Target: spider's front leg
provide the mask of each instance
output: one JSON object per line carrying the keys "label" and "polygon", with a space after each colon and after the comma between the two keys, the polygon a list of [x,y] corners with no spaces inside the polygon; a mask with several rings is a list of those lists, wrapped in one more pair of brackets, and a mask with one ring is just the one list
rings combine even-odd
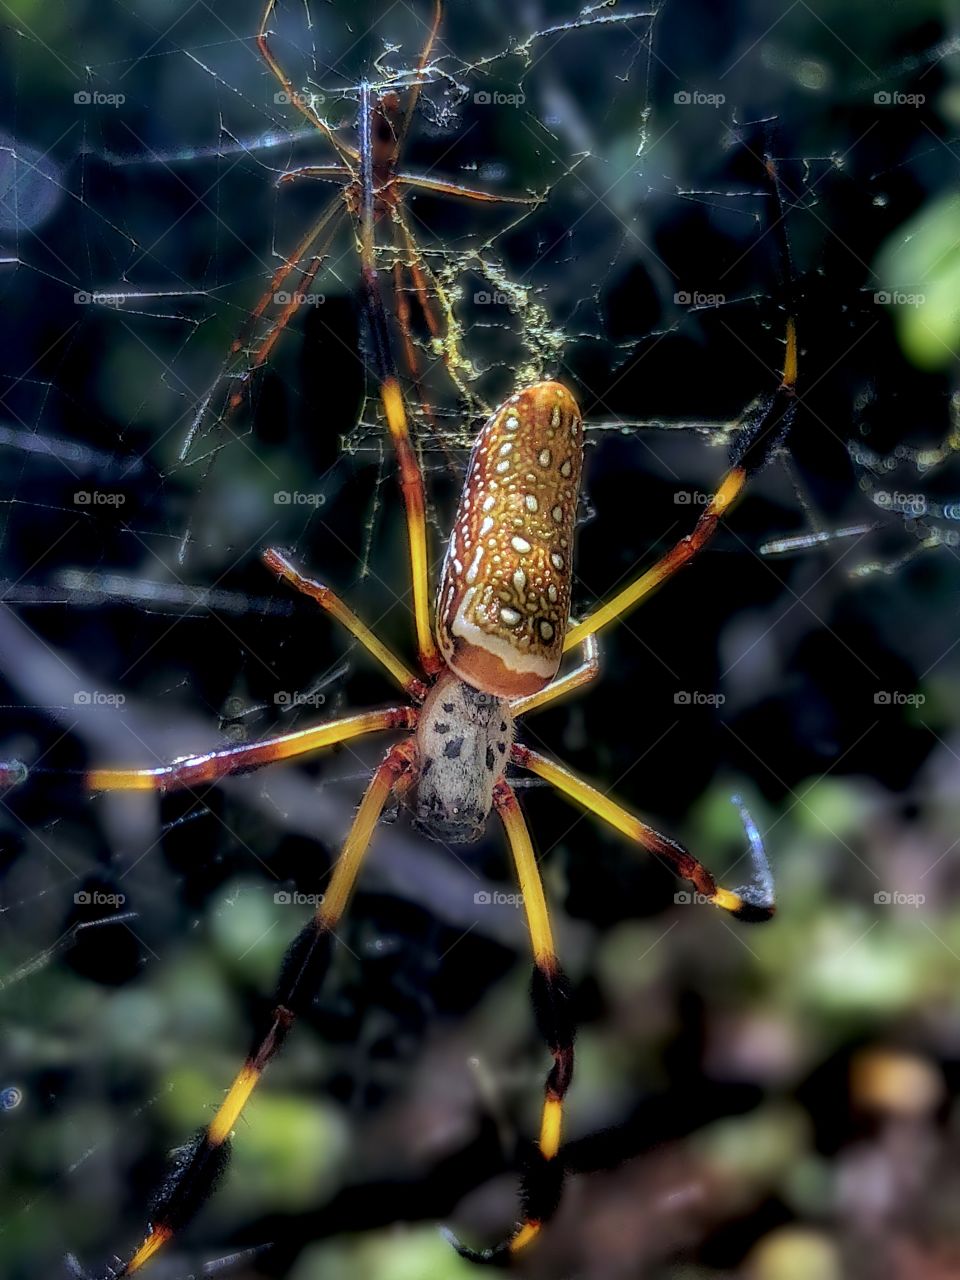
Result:
{"label": "spider's front leg", "polygon": [[213,1190],[229,1159],[230,1135],[268,1064],[278,1053],[295,1018],[309,1007],[328,969],[332,933],[342,917],[372,835],[391,792],[403,786],[416,769],[415,740],[409,737],[389,750],[372,779],[364,795],[321,904],[287,951],[274,997],[272,1011],[212,1121],[175,1154],[174,1163],[154,1207],[150,1231],[128,1262],[116,1274],[117,1279],[135,1274],[194,1217]]}
{"label": "spider's front leg", "polygon": [[[564,640],[564,652],[575,647],[632,609],[698,555],[711,541],[721,519],[728,515],[743,493],[748,480],[774,456],[788,436],[796,415],[799,353],[794,292],[791,279],[782,280],[786,312],[783,364],[779,384],[750,414],[742,424],[731,453],[730,466],[691,532],[682,538],[650,568],[568,630]],[[770,229],[779,247],[782,273],[789,273],[790,257],[779,175],[775,161],[768,153],[764,158],[764,169],[777,214]]]}

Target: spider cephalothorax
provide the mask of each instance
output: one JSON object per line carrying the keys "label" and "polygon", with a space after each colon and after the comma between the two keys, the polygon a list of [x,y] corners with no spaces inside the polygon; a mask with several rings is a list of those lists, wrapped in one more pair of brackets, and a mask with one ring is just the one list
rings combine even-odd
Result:
{"label": "spider cephalothorax", "polygon": [[503,775],[514,739],[514,717],[507,700],[477,689],[448,671],[441,676],[424,703],[417,730],[418,766],[419,773],[413,809],[417,828],[440,843],[469,843],[482,836],[493,802],[495,785]]}

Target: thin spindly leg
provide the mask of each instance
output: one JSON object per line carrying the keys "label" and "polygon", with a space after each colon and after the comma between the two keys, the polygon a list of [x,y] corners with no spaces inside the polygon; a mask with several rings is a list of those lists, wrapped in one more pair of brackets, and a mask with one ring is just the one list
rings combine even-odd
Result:
{"label": "thin spindly leg", "polygon": [[[289,294],[286,302],[281,304],[279,313],[253,351],[243,378],[244,383],[266,363],[281,335],[301,306],[303,297],[307,294],[323,262],[326,246],[324,251],[314,254],[297,279],[296,286]],[[227,405],[228,412],[233,410],[242,402],[242,386],[232,392]],[[324,224],[339,211],[340,200],[335,198],[321,221]],[[275,297],[280,291],[276,289],[271,297]]]}
{"label": "thin spindly leg", "polygon": [[99,768],[77,773],[29,768],[19,761],[0,762],[0,791],[23,782],[34,775],[79,784],[84,791],[156,791],[163,793],[209,784],[229,776],[249,772],[267,765],[309,754],[326,747],[372,732],[414,729],[419,713],[415,707],[392,707],[364,713],[252,743],[221,748],[155,767],[141,768]]}
{"label": "thin spindly leg", "polygon": [[515,717],[525,715],[557,700],[568,696],[577,689],[591,682],[599,674],[599,644],[595,635],[588,635],[584,642],[582,661],[567,673],[556,679],[539,692],[516,700],[511,703],[511,710]]}
{"label": "thin spindly leg", "polygon": [[320,235],[343,206],[339,195],[329,204],[298,245],[292,256],[284,260],[274,273],[268,286],[249,314],[235,339],[211,387],[198,407],[180,452],[181,461],[186,459],[213,406],[220,404],[220,387],[229,378],[233,385],[216,420],[222,428],[242,402],[245,388],[253,376],[262,366],[299,306],[299,295],[306,291],[317,272],[325,254],[327,243],[313,256],[309,265],[301,270],[289,303],[284,306],[263,336],[252,349],[246,364],[238,375],[232,373],[238,354],[248,345],[252,328],[275,300],[283,285],[297,273],[299,264],[311,250]]}
{"label": "thin spindly leg", "polygon": [[[410,228],[402,208],[398,204],[393,213],[394,222],[400,229],[412,279],[431,337],[439,344],[442,357],[452,382],[467,402],[476,402],[476,395],[464,381],[463,373],[466,363],[461,355],[459,343],[460,328],[454,312],[452,303],[441,282],[429,268]],[[443,322],[438,318],[433,303],[434,296],[443,314]]]}
{"label": "thin spindly leg", "polygon": [[415,80],[411,87],[400,128],[397,133],[396,140],[392,154],[391,165],[395,164],[400,154],[413,117],[423,82],[423,75],[431,55],[443,16],[443,0],[434,0],[432,21],[428,31],[427,38],[419,56]]}
{"label": "thin spindly leg", "polygon": [[[234,355],[245,345],[251,328],[264,313],[282,288],[308,254],[323,231],[343,208],[341,200],[339,196],[327,204],[320,216],[307,232],[292,254],[281,263],[275,271],[267,288],[250,313],[242,329],[231,345],[230,354]],[[252,368],[256,368],[263,363],[265,356],[258,359],[255,352]],[[312,264],[321,262],[325,252],[314,255]],[[295,292],[303,292],[303,279]],[[311,267],[306,267],[302,274],[310,271]]]}
{"label": "thin spindly leg", "polygon": [[798,354],[793,279],[779,174],[773,157],[768,152],[762,159],[775,210],[771,228],[780,263],[780,289],[786,313],[784,362],[779,386],[742,426],[733,449],[730,468],[690,534],[683,538],[651,568],[568,631],[565,638],[564,652],[572,648],[636,606],[639,602],[691,560],[711,539],[722,516],[729,512],[740,496],[749,477],[762,467],[784,440],[795,416],[797,404]]}
{"label": "thin spindly leg", "polygon": [[403,186],[486,203],[535,206],[542,203],[545,197],[541,195],[521,196],[506,195],[467,187],[448,180],[430,178],[425,175],[399,172],[395,176],[395,181]]}
{"label": "thin spindly leg", "polygon": [[422,473],[413,447],[405,405],[390,347],[384,306],[375,259],[374,242],[374,192],[373,187],[370,88],[365,83],[361,88],[360,119],[361,145],[361,274],[368,310],[375,367],[385,416],[397,457],[401,490],[405,505],[411,569],[414,612],[420,663],[427,674],[437,673],[443,665],[433,637],[426,530],[426,506]]}
{"label": "thin spindly leg", "polygon": [[433,412],[424,395],[422,381],[422,373],[411,326],[411,314],[408,296],[404,287],[402,263],[398,260],[393,266],[395,307],[397,323],[400,333],[406,369],[413,381],[419,401],[421,414],[435,432],[436,426]]}
{"label": "thin spindly leg", "polygon": [[479,1261],[493,1261],[518,1252],[531,1242],[554,1213],[560,1200],[564,1170],[558,1155],[561,1141],[563,1099],[571,1083],[574,1066],[574,1033],[569,985],[557,959],[541,877],[527,827],[513,790],[502,778],[495,788],[494,802],[509,841],[520,885],[534,959],[532,997],[538,1027],[555,1060],[545,1083],[540,1133],[537,1145],[524,1175],[522,1187],[523,1216],[510,1238],[495,1248],[478,1253],[465,1248],[448,1232],[448,1237],[461,1254]]}
{"label": "thin spindly leg", "polygon": [[354,179],[355,175],[353,170],[343,165],[316,165],[302,166],[295,169],[284,171],[277,180],[277,185],[282,186],[300,179],[309,178],[324,181],[336,181],[343,186]]}
{"label": "thin spindly leg", "polygon": [[425,683],[413,674],[397,656],[385,645],[376,636],[330,588],[316,580],[304,577],[280,551],[270,548],[261,555],[266,566],[300,592],[310,597],[334,617],[377,659],[412,698],[422,701],[428,691]]}
{"label": "thin spindly leg", "polygon": [[562,765],[522,745],[516,744],[511,751],[514,763],[542,777],[567,796],[641,846],[667,862],[677,875],[689,881],[706,901],[729,912],[740,920],[756,923],[768,920],[775,912],[772,878],[761,841],[751,836],[749,843],[751,874],[749,880],[735,890],[719,887],[712,873],[680,843],[658,832]]}
{"label": "thin spindly leg", "polygon": [[328,969],[332,935],[343,914],[380,815],[393,788],[412,769],[415,747],[410,739],[392,748],[376,771],[364,795],[321,904],[287,951],[270,1013],[227,1094],[210,1123],[181,1152],[153,1213],[150,1231],[129,1261],[116,1274],[120,1277],[136,1274],[193,1218],[212,1191],[229,1160],[231,1134],[267,1065],[278,1053],[295,1018],[309,1008]]}
{"label": "thin spindly leg", "polygon": [[286,93],[290,103],[315,127],[329,140],[346,166],[360,158],[356,149],[339,139],[331,128],[317,113],[306,96],[297,90],[273,54],[268,41],[271,34],[268,24],[276,6],[276,0],[267,0],[261,18],[256,40],[258,49],[265,62]]}

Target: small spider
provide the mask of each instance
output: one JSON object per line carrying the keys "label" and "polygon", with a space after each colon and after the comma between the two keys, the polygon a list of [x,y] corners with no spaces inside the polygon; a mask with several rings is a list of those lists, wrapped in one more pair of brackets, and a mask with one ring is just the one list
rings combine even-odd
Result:
{"label": "small spider", "polygon": [[[406,371],[417,390],[420,410],[429,421],[432,415],[422,390],[422,373],[411,323],[410,291],[415,295],[427,329],[460,396],[471,404],[477,400],[462,378],[457,325],[451,300],[420,248],[404,204],[407,192],[422,192],[479,203],[512,207],[540,205],[543,195],[509,195],[469,187],[442,177],[401,170],[400,162],[443,19],[444,0],[434,0],[425,40],[412,73],[397,73],[378,87],[364,80],[357,87],[356,143],[345,140],[319,113],[317,95],[298,90],[271,47],[271,24],[278,0],[265,0],[256,36],[257,51],[282,89],[279,99],[296,109],[333,149],[336,162],[302,166],[281,173],[278,182],[285,186],[304,179],[339,186],[291,254],[280,263],[232,344],[215,381],[198,406],[179,455],[186,459],[199,435],[224,426],[240,408],[254,376],[265,366],[325,261],[344,214],[355,224],[372,360],[390,430],[399,414],[405,418],[403,398],[396,394],[395,366],[387,334],[387,315],[377,267],[376,225],[384,223],[397,256],[393,268],[396,321]],[[184,559],[192,534],[189,524],[180,545],[180,560]],[[407,434],[405,420],[394,435],[398,441]],[[208,471],[217,455],[215,450],[209,454]],[[259,325],[265,326],[254,340],[252,331]]]}
{"label": "small spider", "polygon": [[[563,1100],[572,1080],[574,1035],[568,985],[557,958],[537,860],[514,790],[504,774],[507,763],[529,770],[669,864],[711,903],[746,921],[766,921],[774,911],[771,877],[759,841],[750,840],[751,876],[737,889],[720,888],[707,868],[679,843],[659,833],[564,766],[516,741],[516,720],[593,680],[599,668],[596,634],[686,564],[702,549],[755,470],[765,462],[787,431],[795,410],[796,334],[790,318],[781,386],[741,430],[730,469],[692,531],[635,581],[576,625],[568,625],[575,523],[583,452],[583,423],[574,397],[559,382],[538,382],[512,396],[492,414],[475,440],[436,596],[435,630],[424,617],[417,630],[431,639],[418,650],[422,676],[410,671],[327,586],[303,576],[279,550],[268,549],[262,558],[271,570],[336,617],[397,680],[411,701],[249,744],[227,747],[151,769],[91,769],[83,778],[88,791],[188,789],[376,731],[407,730],[406,736],[389,748],[364,794],[321,904],[287,952],[267,1022],[211,1122],[178,1155],[155,1205],[149,1234],[115,1276],[134,1275],[192,1218],[212,1190],[229,1157],[229,1138],[266,1066],[278,1052],[297,1016],[309,1008],[329,963],[332,932],[340,921],[378,820],[392,794],[407,803],[421,832],[444,843],[472,842],[482,834],[492,809],[502,822],[518,874],[534,957],[532,994],[537,1023],[554,1059],[546,1084],[536,1159],[523,1175],[523,1217],[510,1237],[494,1249],[474,1252],[453,1241],[466,1256],[483,1261],[515,1253],[529,1244],[556,1209],[563,1175],[559,1154]],[[399,454],[401,487],[406,500],[413,572],[426,572],[413,553],[425,540],[422,479],[409,440]],[[0,767],[0,783],[14,784],[28,776],[26,766],[12,761]],[[582,661],[558,677],[563,653],[582,645]],[[427,596],[425,582],[414,603]]]}

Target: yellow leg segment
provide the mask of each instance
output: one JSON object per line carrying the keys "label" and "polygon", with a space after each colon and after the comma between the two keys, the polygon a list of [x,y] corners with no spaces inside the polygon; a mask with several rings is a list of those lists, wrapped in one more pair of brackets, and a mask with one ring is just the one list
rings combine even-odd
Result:
{"label": "yellow leg segment", "polygon": [[214,1187],[229,1158],[229,1138],[269,1062],[277,1055],[293,1022],[312,1001],[328,966],[332,931],[341,918],[381,812],[393,788],[414,768],[415,743],[409,739],[390,749],[374,776],[361,802],[322,903],[289,949],[274,998],[274,1008],[266,1031],[258,1039],[209,1125],[199,1134],[188,1157],[182,1163],[156,1211],[152,1229],[117,1277],[134,1275],[195,1215]]}
{"label": "yellow leg segment", "polygon": [[774,912],[772,881],[762,846],[758,840],[750,843],[751,875],[747,884],[736,891],[718,887],[712,873],[681,844],[657,831],[562,765],[518,743],[512,750],[512,758],[516,764],[541,777],[584,808],[602,819],[632,841],[665,860],[676,874],[692,883],[695,889],[707,902],[724,910],[745,921],[756,922],[768,919]]}
{"label": "yellow leg segment", "polygon": [[721,518],[729,512],[741,495],[748,477],[764,463],[789,430],[796,408],[796,386],[798,374],[798,350],[795,318],[791,316],[786,321],[784,362],[782,377],[776,392],[770,397],[763,410],[749,425],[743,428],[744,440],[738,447],[738,456],[691,532],[682,539],[653,566],[612,598],[567,631],[564,643],[564,653],[573,648],[631,609],[691,560],[711,539]]}
{"label": "yellow leg segment", "polygon": [[733,468],[726,476],[717,492],[705,508],[692,532],[679,542],[651,568],[567,632],[564,643],[564,652],[573,648],[634,607],[696,555],[713,535],[718,521],[732,506],[742,492],[747,476],[743,468]]}
{"label": "yellow leg segment", "polygon": [[476,1254],[449,1237],[460,1252],[477,1260],[487,1261],[516,1253],[527,1247],[554,1213],[559,1201],[563,1178],[562,1162],[558,1159],[561,1142],[563,1100],[572,1079],[574,1060],[574,1031],[571,1014],[569,986],[557,960],[542,882],[527,827],[512,788],[502,778],[495,787],[494,802],[508,839],[519,880],[534,958],[532,996],[538,1026],[555,1060],[546,1080],[538,1145],[524,1174],[522,1186],[523,1216],[512,1235],[495,1249]]}
{"label": "yellow leg segment", "polygon": [[262,558],[267,567],[289,583],[298,591],[314,599],[325,611],[329,613],[375,657],[409,695],[421,701],[426,696],[427,686],[385,645],[329,587],[300,573],[280,551],[270,548],[263,553]]}
{"label": "yellow leg segment", "polygon": [[537,693],[511,701],[511,710],[515,717],[528,714],[565,697],[595,679],[599,672],[599,646],[595,635],[588,635],[584,643],[582,662],[566,674],[558,678]]}
{"label": "yellow leg segment", "polygon": [[322,748],[373,732],[395,729],[413,729],[419,712],[413,707],[394,707],[364,713],[257,742],[219,749],[152,768],[99,768],[88,771],[84,777],[84,786],[91,791],[158,791],[162,793],[211,783],[228,776],[249,771],[273,763],[312,753]]}
{"label": "yellow leg segment", "polygon": [[401,489],[405,504],[416,633],[421,664],[429,675],[439,671],[443,665],[433,637],[426,524],[426,507],[422,473],[412,445],[406,411],[396,376],[390,375],[381,384],[381,397],[388,426],[397,456]]}

